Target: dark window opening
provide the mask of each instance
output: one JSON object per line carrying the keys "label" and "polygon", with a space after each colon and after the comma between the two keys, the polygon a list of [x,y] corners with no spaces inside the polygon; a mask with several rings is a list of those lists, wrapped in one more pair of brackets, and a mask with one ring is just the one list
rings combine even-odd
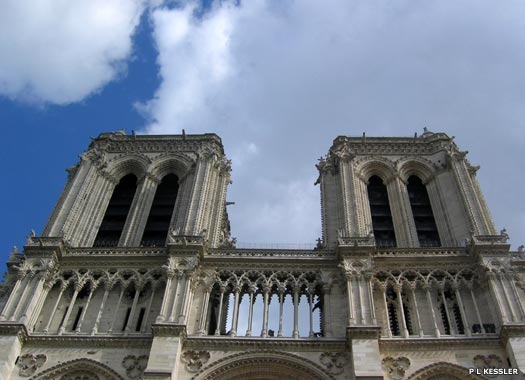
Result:
{"label": "dark window opening", "polygon": [[131,311],[131,308],[128,308],[125,316],[124,323],[123,323],[121,331],[125,331],[126,327],[128,323]]}
{"label": "dark window opening", "polygon": [[371,214],[373,231],[377,247],[396,247],[397,245],[388,196],[387,189],[382,180],[377,176],[372,176],[369,180],[368,186],[367,188]]}
{"label": "dark window opening", "polygon": [[123,177],[115,188],[107,208],[105,214],[94,242],[94,247],[109,246],[117,246],[125,224],[137,187],[137,179],[135,175],[130,174]]}
{"label": "dark window opening", "polygon": [[447,315],[447,311],[446,311],[444,303],[440,303],[439,308],[440,313],[444,329],[444,334],[449,335],[451,334],[451,330]]}
{"label": "dark window opening", "polygon": [[419,242],[420,247],[437,247],[441,246],[441,242],[439,236],[431,206],[426,187],[422,182],[421,179],[415,176],[408,177],[407,189]]}
{"label": "dark window opening", "polygon": [[173,174],[167,174],[158,186],[155,195],[147,221],[141,242],[141,246],[164,246],[168,232],[169,227],[178,191],[178,178]]}
{"label": "dark window opening", "polygon": [[68,308],[67,306],[63,315],[59,326],[63,326],[64,324],[65,319],[69,309],[69,305]]}
{"label": "dark window opening", "polygon": [[137,322],[135,331],[140,332],[144,317],[146,308],[141,308],[140,311]]}
{"label": "dark window opening", "polygon": [[408,305],[408,300],[403,300],[403,310],[405,318],[405,322],[409,335],[413,335],[414,334],[413,330],[411,313],[410,309]]}
{"label": "dark window opening", "polygon": [[74,323],[72,327],[72,331],[76,330],[76,329],[78,326],[79,321],[82,313],[83,307],[79,307],[77,313],[76,317],[74,321]]}
{"label": "dark window opening", "polygon": [[397,312],[397,295],[392,286],[388,286],[386,291],[387,305],[388,318],[389,318],[391,334],[394,336],[401,336],[401,334]]}

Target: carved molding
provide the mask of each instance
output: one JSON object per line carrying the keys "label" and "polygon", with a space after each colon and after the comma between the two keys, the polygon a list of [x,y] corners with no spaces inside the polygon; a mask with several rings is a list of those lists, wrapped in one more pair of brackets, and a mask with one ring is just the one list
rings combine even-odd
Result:
{"label": "carved molding", "polygon": [[177,337],[186,338],[187,334],[185,325],[172,324],[164,323],[158,323],[152,325],[153,336],[172,337]]}
{"label": "carved molding", "polygon": [[[91,359],[76,359],[67,362],[59,364],[51,368],[46,370],[32,378],[32,380],[52,380],[65,378],[70,379],[66,377],[69,373],[73,374],[96,374],[100,380],[125,380],[119,374],[107,366]],[[73,377],[74,380],[77,377]]]}
{"label": "carved molding", "polygon": [[225,378],[240,369],[245,378],[249,378],[249,374],[255,374],[260,372],[259,367],[268,368],[277,368],[280,372],[269,379],[292,378],[299,378],[321,380],[332,380],[336,378],[331,374],[326,373],[326,369],[311,361],[294,354],[270,350],[259,350],[255,352],[244,352],[227,356],[204,367],[190,379],[213,380],[219,378]]}
{"label": "carved molding", "polygon": [[217,351],[232,350],[245,350],[260,349],[262,344],[269,349],[287,350],[294,351],[298,350],[305,351],[343,351],[346,346],[346,339],[321,339],[311,340],[287,338],[272,339],[256,337],[238,339],[225,336],[208,336],[204,337],[196,336],[188,336],[184,343],[185,349]]}
{"label": "carved molding", "polygon": [[57,336],[47,336],[32,335],[27,338],[27,343],[34,347],[48,347],[81,348],[150,348],[153,337],[135,337],[131,336],[125,337],[95,336],[69,336],[65,335]]}
{"label": "carved molding", "polygon": [[381,326],[350,326],[346,328],[347,334],[347,339],[379,339],[381,332]]}

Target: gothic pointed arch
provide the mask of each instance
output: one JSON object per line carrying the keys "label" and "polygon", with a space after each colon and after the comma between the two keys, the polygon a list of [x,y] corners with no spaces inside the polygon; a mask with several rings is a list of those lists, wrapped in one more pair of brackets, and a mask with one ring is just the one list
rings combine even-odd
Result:
{"label": "gothic pointed arch", "polygon": [[383,157],[377,157],[368,157],[360,161],[357,165],[356,170],[356,174],[365,181],[369,181],[370,178],[375,175],[382,179],[384,182],[388,182],[391,177],[395,175],[395,169],[393,163],[389,160]]}
{"label": "gothic pointed arch", "polygon": [[90,359],[78,359],[66,362],[50,368],[30,378],[30,380],[75,380],[79,379],[84,380],[124,380],[123,377],[106,365]]}
{"label": "gothic pointed arch", "polygon": [[304,379],[315,380],[334,380],[333,376],[329,374],[327,369],[301,357],[288,353],[283,353],[276,351],[256,351],[258,352],[244,353],[232,355],[215,362],[204,368],[195,375],[191,380],[256,380],[260,379],[271,380],[300,380]]}
{"label": "gothic pointed arch", "polygon": [[193,166],[195,162],[192,158],[185,154],[181,153],[173,152],[169,152],[161,155],[156,158],[149,169],[149,171],[152,175],[156,177],[161,178],[171,173],[177,175],[177,177],[181,179],[185,177]]}
{"label": "gothic pointed arch", "polygon": [[407,378],[407,380],[484,380],[485,378],[481,376],[473,374],[470,374],[467,368],[455,364],[444,362],[438,362],[420,369]]}
{"label": "gothic pointed arch", "polygon": [[401,179],[406,183],[410,176],[416,176],[420,178],[424,184],[431,180],[435,173],[435,169],[430,161],[424,158],[420,157],[409,157],[409,158],[402,160],[398,162],[398,171]]}
{"label": "gothic pointed arch", "polygon": [[107,171],[109,175],[118,180],[128,174],[134,174],[138,178],[142,178],[146,174],[147,168],[150,164],[151,160],[147,156],[140,154],[126,154],[113,159],[109,161]]}

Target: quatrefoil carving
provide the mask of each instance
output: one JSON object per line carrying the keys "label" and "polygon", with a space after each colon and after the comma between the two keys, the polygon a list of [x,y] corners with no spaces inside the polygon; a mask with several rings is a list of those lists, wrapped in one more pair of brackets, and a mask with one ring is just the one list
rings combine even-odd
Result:
{"label": "quatrefoil carving", "polygon": [[28,377],[34,374],[37,370],[39,368],[47,361],[47,356],[43,354],[33,355],[35,354],[25,354],[18,359],[17,365],[19,368],[19,376]]}
{"label": "quatrefoil carving", "polygon": [[393,357],[387,356],[382,361],[382,367],[387,373],[390,378],[394,380],[399,380],[404,378],[406,370],[409,368],[411,363],[409,359],[405,357]]}
{"label": "quatrefoil carving", "polygon": [[141,379],[147,366],[148,356],[144,355],[138,356],[129,355],[124,358],[122,362],[122,366],[126,369],[126,373],[129,378],[134,379]]}

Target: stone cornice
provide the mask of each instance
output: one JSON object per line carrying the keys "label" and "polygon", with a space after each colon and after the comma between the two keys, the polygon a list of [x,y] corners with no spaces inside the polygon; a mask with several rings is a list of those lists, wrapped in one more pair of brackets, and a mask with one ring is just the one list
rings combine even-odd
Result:
{"label": "stone cornice", "polygon": [[127,256],[113,257],[111,256],[102,258],[99,256],[88,257],[82,256],[84,257],[69,257],[60,261],[60,269],[75,269],[80,267],[85,268],[96,269],[119,268],[160,268],[166,261],[166,257],[139,256],[131,257]]}
{"label": "stone cornice", "polygon": [[381,332],[381,326],[348,326],[346,329],[346,334],[348,342],[353,339],[379,339]]}
{"label": "stone cornice", "polygon": [[284,249],[238,249],[232,248],[230,249],[211,249],[207,252],[207,256],[214,257],[256,258],[261,258],[276,257],[280,259],[293,258],[332,258],[335,256],[335,252],[331,250],[306,250]]}
{"label": "stone cornice", "polygon": [[158,247],[154,248],[146,247],[110,247],[106,248],[100,247],[102,248],[70,248],[66,250],[64,256],[70,257],[75,256],[85,256],[89,257],[94,256],[110,257],[119,256],[161,256],[165,257],[167,255],[167,251],[166,247]]}
{"label": "stone cornice", "polygon": [[344,350],[346,346],[346,339],[336,339],[318,338],[314,339],[304,338],[297,339],[287,338],[268,338],[250,337],[208,336],[188,336],[184,343],[184,349],[200,349],[217,350],[222,351],[226,349],[233,350],[258,349],[264,348],[268,349],[308,351],[331,351],[329,350],[339,351]]}
{"label": "stone cornice", "polygon": [[338,136],[334,141],[330,151],[340,150],[345,145],[347,150],[356,155],[369,155],[373,154],[384,155],[392,154],[393,155],[402,155],[413,154],[417,155],[426,154],[433,154],[443,150],[452,151],[457,149],[452,139],[443,133],[430,133],[417,137],[370,137],[366,136],[358,137]]}
{"label": "stone cornice", "polygon": [[138,337],[131,337],[91,336],[71,336],[63,335],[59,336],[39,335],[32,335],[26,338],[26,343],[32,346],[45,347],[61,347],[90,348],[95,347],[138,348],[150,349],[153,337],[146,337],[142,336]]}
{"label": "stone cornice", "polygon": [[505,344],[506,344],[509,338],[517,337],[524,338],[525,338],[525,324],[521,324],[511,325],[507,324],[502,326],[500,335],[501,341]]}
{"label": "stone cornice", "polygon": [[375,257],[388,257],[392,258],[397,257],[410,257],[414,258],[431,257],[460,257],[469,256],[469,255],[465,247],[433,247],[431,248],[381,248],[376,250],[373,255]]}
{"label": "stone cornice", "polygon": [[219,270],[226,269],[230,270],[232,269],[255,270],[291,270],[295,269],[300,270],[309,270],[316,271],[320,269],[326,270],[337,269],[337,265],[335,260],[308,260],[306,263],[304,259],[288,260],[277,259],[273,260],[243,260],[239,259],[235,260],[217,260],[203,260],[201,263],[201,269],[215,269]]}
{"label": "stone cornice", "polygon": [[223,147],[221,139],[218,135],[211,133],[196,135],[191,134],[177,135],[126,135],[122,133],[103,133],[90,144],[90,149],[94,148],[103,150],[110,153],[131,152],[152,153],[156,152],[161,153],[168,151],[173,152],[195,152],[206,146],[215,147],[219,152],[223,153]]}
{"label": "stone cornice", "polygon": [[379,341],[380,349],[385,351],[406,350],[419,350],[424,349],[441,350],[447,347],[460,348],[498,347],[501,347],[501,342],[498,336],[494,333],[494,337],[489,337],[485,336],[481,337],[452,337],[448,338],[444,337],[438,338],[416,338],[412,339],[394,338],[381,338]]}
{"label": "stone cornice", "polygon": [[0,336],[17,336],[19,340],[22,344],[28,339],[28,332],[24,324],[9,322],[0,322]]}
{"label": "stone cornice", "polygon": [[171,337],[175,336],[185,338],[187,334],[186,331],[186,326],[184,325],[165,323],[158,323],[152,325],[152,329],[154,337]]}

